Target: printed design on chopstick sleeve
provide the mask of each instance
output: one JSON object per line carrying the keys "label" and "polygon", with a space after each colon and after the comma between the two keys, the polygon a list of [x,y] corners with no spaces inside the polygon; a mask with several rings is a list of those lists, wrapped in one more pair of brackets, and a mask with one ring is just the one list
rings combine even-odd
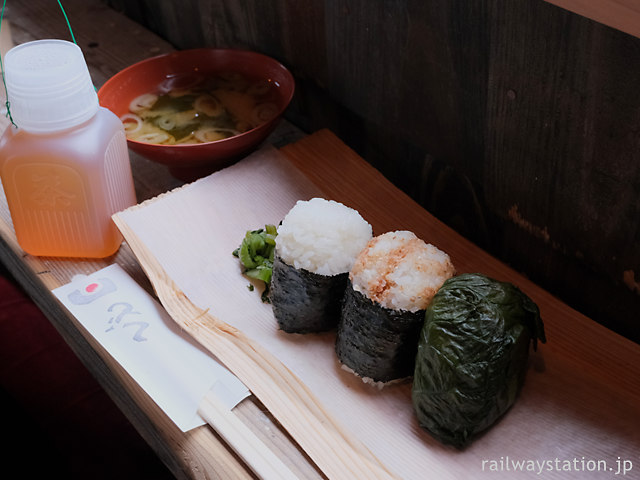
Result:
{"label": "printed design on chopstick sleeve", "polygon": [[148,340],[142,334],[145,329],[149,327],[149,323],[144,321],[138,321],[122,322],[123,318],[129,315],[140,315],[140,311],[135,311],[130,303],[126,302],[118,302],[109,306],[108,311],[111,312],[115,311],[119,314],[111,317],[108,322],[110,326],[106,331],[107,332],[114,330],[120,324],[124,329],[131,326],[138,327],[134,332],[133,340],[139,342]]}
{"label": "printed design on chopstick sleeve", "polygon": [[71,292],[68,297],[72,304],[77,305],[86,305],[104,296],[105,295],[116,291],[117,289],[116,285],[108,278],[101,278],[96,281],[89,282],[82,288],[77,289]]}
{"label": "printed design on chopstick sleeve", "polygon": [[[119,328],[131,330],[133,334],[132,340],[136,342],[142,342],[148,340],[144,335],[145,330],[149,327],[149,322],[137,318],[134,320],[129,321],[129,316],[134,315],[142,315],[131,303],[121,301],[110,304],[106,310],[106,327],[105,332],[110,332]],[[82,287],[71,292],[68,296],[69,301],[74,305],[83,306],[88,305],[100,298],[112,293],[117,292],[117,287],[114,282],[107,278],[101,278],[96,281],[91,281],[87,283]]]}

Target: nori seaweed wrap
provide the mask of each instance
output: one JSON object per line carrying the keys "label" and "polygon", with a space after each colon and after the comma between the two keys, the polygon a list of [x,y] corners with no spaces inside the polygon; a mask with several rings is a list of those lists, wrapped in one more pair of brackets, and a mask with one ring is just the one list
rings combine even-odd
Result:
{"label": "nori seaweed wrap", "polygon": [[336,327],[340,314],[340,310],[349,271],[358,254],[372,236],[372,228],[356,211],[338,202],[317,198],[306,201],[299,201],[287,214],[279,227],[269,295],[275,317],[282,331],[293,333],[309,333],[326,331]]}
{"label": "nori seaweed wrap", "polygon": [[349,282],[345,293],[335,346],[338,360],[366,382],[376,383],[380,386],[390,381],[410,377],[413,372],[419,334],[423,324],[425,309],[439,287],[456,272],[447,254],[426,243],[408,231],[387,232],[372,239],[358,256],[349,276]]}
{"label": "nori seaweed wrap", "polygon": [[274,263],[271,284],[270,299],[273,307],[274,315],[280,328],[284,331],[290,333],[309,333],[326,331],[335,327],[340,314],[340,300],[344,293],[348,276],[346,272],[341,274],[328,276],[318,274],[302,269],[298,269],[285,263],[280,257],[276,255]]}
{"label": "nori seaweed wrap", "polygon": [[389,309],[374,302],[361,293],[354,290],[350,281],[345,292],[344,304],[336,341],[336,353],[342,364],[352,369],[360,376],[378,382],[386,382],[396,379],[413,375],[415,356],[420,331],[424,321],[424,309],[415,312]]}
{"label": "nori seaweed wrap", "polygon": [[497,281],[480,274],[463,274],[448,280],[437,293],[428,308],[419,343],[412,389],[412,401],[420,425],[442,442],[462,448],[469,444],[475,435],[489,427],[510,408],[523,384],[527,365],[529,344],[533,342],[534,350],[538,339],[545,343],[544,329],[537,305],[513,284]]}

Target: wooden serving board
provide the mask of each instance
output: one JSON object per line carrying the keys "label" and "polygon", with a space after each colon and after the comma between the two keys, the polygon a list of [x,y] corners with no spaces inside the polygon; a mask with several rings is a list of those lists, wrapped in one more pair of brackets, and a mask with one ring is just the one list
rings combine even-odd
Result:
{"label": "wooden serving board", "polygon": [[[590,478],[609,478],[624,461],[640,470],[640,347],[604,328],[575,311],[445,226],[395,187],[331,133],[325,129],[280,150],[266,148],[231,167],[122,212],[114,217],[162,302],[175,321],[236,374],[280,422],[328,478],[514,478],[514,469],[521,468],[520,476],[552,478],[583,478],[588,469]],[[450,254],[458,272],[479,272],[517,285],[539,305],[549,341],[532,354],[527,382],[515,406],[495,425],[463,452],[441,445],[417,425],[410,401],[410,382],[378,390],[340,368],[333,351],[334,333],[315,335],[290,335],[278,330],[269,305],[260,302],[260,292],[250,291],[231,252],[240,242],[245,231],[278,222],[296,201],[317,196],[334,199],[358,210],[373,227],[375,235],[392,230],[409,230]]]}

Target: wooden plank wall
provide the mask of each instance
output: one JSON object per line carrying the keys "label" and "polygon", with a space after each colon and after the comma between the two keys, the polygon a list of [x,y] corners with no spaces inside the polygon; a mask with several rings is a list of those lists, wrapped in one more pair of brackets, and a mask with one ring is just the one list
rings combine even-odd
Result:
{"label": "wooden plank wall", "polygon": [[287,0],[257,1],[187,0],[180,2],[144,0],[104,0],[156,32],[180,49],[205,46],[249,48],[271,55],[289,67],[297,79],[297,92],[287,118],[309,132],[326,126],[427,209],[484,248],[522,272],[578,310],[635,341],[640,340],[640,39],[540,0],[377,0]]}
{"label": "wooden plank wall", "polygon": [[544,0],[584,16],[637,37],[640,37],[640,4],[635,0]]}

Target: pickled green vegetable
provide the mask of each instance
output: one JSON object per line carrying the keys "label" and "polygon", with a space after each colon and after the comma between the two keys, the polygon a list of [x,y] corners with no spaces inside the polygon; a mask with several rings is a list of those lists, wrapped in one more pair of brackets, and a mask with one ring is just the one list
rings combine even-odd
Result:
{"label": "pickled green vegetable", "polygon": [[247,232],[239,247],[232,252],[234,256],[239,259],[243,267],[243,273],[250,278],[264,282],[265,288],[262,293],[262,298],[264,302],[268,301],[268,296],[269,286],[271,281],[277,233],[277,228],[273,225],[265,225],[264,229],[251,230]]}

